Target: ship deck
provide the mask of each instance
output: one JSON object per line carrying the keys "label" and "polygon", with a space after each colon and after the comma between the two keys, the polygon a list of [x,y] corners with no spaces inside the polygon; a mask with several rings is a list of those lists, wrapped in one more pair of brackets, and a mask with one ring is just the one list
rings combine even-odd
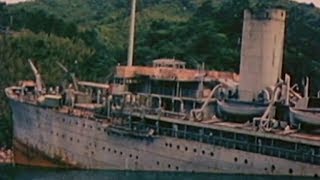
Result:
{"label": "ship deck", "polygon": [[[174,124],[178,124],[198,127],[203,128],[211,128],[209,129],[224,131],[261,137],[264,138],[268,138],[282,140],[295,143],[302,143],[311,145],[320,146],[320,134],[312,134],[298,131],[294,130],[287,131],[279,130],[272,130],[271,132],[261,131],[247,124],[231,122],[226,122],[214,117],[215,118],[205,120],[198,122],[187,120],[180,119],[174,116],[165,115],[161,116],[152,112],[148,113],[148,111],[141,112],[141,109],[129,107],[124,109],[123,114],[130,116],[138,117],[142,117],[153,120],[158,121],[158,120]],[[59,109],[55,110],[61,113],[68,114],[74,116],[86,118],[93,121],[100,121],[109,125],[110,121],[106,117],[102,118],[98,118],[93,110],[96,105],[94,104],[83,104],[78,106],[78,108],[72,108],[65,106]],[[27,103],[36,106],[35,102],[31,100],[23,100],[17,96],[12,93],[8,93],[8,88],[6,92],[10,99]]]}
{"label": "ship deck", "polygon": [[[320,134],[310,134],[293,130],[286,131],[282,130],[272,130],[271,132],[261,131],[247,124],[221,121],[220,119],[214,118],[198,122],[186,120],[176,119],[178,118],[166,117],[162,116],[160,119],[158,115],[144,114],[144,118],[155,120],[159,120],[164,121],[169,123],[180,124],[191,126],[194,126],[202,128],[209,128],[215,130],[231,132],[239,134],[243,134],[265,138],[269,138],[273,139],[282,140],[295,143],[301,143],[318,146],[320,145]],[[141,113],[137,112],[125,112],[127,115],[131,115],[137,117],[142,117]]]}

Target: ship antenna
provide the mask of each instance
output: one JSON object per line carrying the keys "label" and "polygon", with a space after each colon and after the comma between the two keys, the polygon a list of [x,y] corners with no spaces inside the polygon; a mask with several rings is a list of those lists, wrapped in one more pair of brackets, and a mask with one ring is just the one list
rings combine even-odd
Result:
{"label": "ship antenna", "polygon": [[133,57],[134,43],[135,27],[135,21],[136,5],[136,0],[132,0],[131,17],[130,31],[129,44],[128,53],[127,66],[132,66],[133,64]]}

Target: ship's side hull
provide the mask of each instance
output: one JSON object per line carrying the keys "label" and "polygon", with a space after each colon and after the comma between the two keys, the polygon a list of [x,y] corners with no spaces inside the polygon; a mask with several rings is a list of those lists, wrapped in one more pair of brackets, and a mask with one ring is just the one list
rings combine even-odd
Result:
{"label": "ship's side hull", "polygon": [[54,110],[46,109],[12,100],[10,102],[13,111],[14,129],[14,136],[15,140],[20,142],[30,148],[41,152],[49,158],[61,161],[72,166],[83,168],[102,169],[141,170],[167,171],[212,172],[229,173],[252,174],[269,174],[286,175],[309,176],[318,176],[320,171],[320,166],[273,157],[232,149],[225,148],[195,141],[162,136],[155,138],[149,138],[143,139],[117,135],[108,133],[99,121],[98,122],[57,112]]}

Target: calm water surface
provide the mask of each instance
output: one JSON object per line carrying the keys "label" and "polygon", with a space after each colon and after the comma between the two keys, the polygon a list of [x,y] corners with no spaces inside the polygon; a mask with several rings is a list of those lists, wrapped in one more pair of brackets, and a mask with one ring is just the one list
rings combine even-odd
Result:
{"label": "calm water surface", "polygon": [[189,180],[197,179],[202,180],[234,180],[232,179],[241,180],[265,180],[269,179],[276,180],[292,180],[315,179],[313,178],[292,177],[280,176],[247,176],[241,175],[219,174],[195,173],[175,173],[153,172],[142,172],[120,171],[111,171],[89,170],[71,170],[57,169],[39,168],[19,166],[11,167],[13,166],[0,166],[0,179],[11,179],[24,180],[28,179],[43,180],[54,180],[67,179],[86,180],[90,179],[121,180],[161,180],[159,179],[178,180],[180,179]]}

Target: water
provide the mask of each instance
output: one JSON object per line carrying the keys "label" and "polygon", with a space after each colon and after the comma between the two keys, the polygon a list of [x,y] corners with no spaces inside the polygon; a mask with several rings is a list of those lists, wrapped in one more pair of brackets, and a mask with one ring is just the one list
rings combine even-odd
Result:
{"label": "water", "polygon": [[280,176],[254,176],[222,174],[195,173],[184,173],[152,172],[143,172],[121,171],[113,171],[91,170],[72,170],[58,169],[40,168],[20,166],[12,167],[14,166],[0,166],[0,180],[4,179],[27,180],[31,179],[40,180],[74,179],[79,180],[101,179],[110,180],[158,180],[162,179],[169,180],[195,180],[193,179],[206,180],[208,179],[213,180],[234,180],[232,179],[241,180],[264,180],[268,179],[277,180],[292,180],[315,179],[313,178],[292,177]]}

